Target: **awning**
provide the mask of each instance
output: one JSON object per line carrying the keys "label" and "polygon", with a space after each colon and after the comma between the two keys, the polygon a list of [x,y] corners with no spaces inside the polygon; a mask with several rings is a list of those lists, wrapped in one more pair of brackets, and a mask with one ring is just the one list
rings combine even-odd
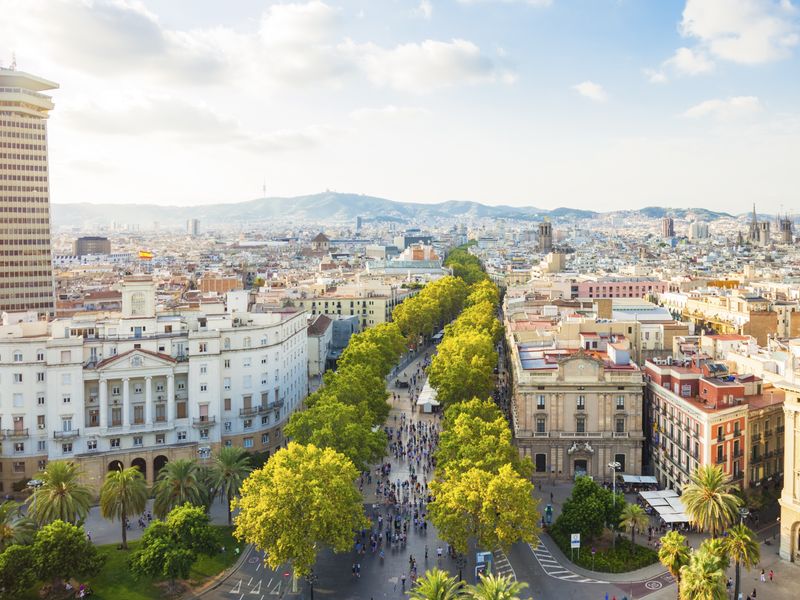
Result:
{"label": "awning", "polygon": [[643,476],[622,474],[621,476],[624,483],[630,483],[653,484],[657,484],[657,479],[653,476]]}
{"label": "awning", "polygon": [[680,523],[689,522],[689,517],[684,513],[676,513],[674,514],[666,514],[660,516],[666,523]]}

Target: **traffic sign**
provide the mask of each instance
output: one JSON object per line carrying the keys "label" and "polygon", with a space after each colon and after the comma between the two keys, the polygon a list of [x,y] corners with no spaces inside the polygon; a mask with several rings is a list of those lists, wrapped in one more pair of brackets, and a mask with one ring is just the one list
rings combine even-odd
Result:
{"label": "traffic sign", "polygon": [[571,536],[571,549],[579,549],[580,547],[580,533],[572,533]]}

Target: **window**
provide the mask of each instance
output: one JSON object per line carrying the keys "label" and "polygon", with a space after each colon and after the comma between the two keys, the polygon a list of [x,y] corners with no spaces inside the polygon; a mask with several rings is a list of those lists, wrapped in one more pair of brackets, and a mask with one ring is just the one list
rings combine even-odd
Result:
{"label": "window", "polygon": [[23,381],[23,377],[22,373],[14,373],[13,379],[14,383],[22,383]]}
{"label": "window", "polygon": [[42,452],[46,451],[47,449],[47,444],[46,440],[39,440],[37,443],[37,451]]}
{"label": "window", "polygon": [[136,383],[138,384],[134,384],[133,389],[134,394],[142,394],[143,392],[143,387],[141,383]]}
{"label": "window", "polygon": [[224,430],[227,431],[231,431],[232,427],[232,423],[229,421],[225,421],[224,424]]}
{"label": "window", "polygon": [[616,433],[624,433],[625,429],[625,419],[623,418],[617,418],[616,421],[615,425],[615,429]]}
{"label": "window", "polygon": [[178,441],[185,441],[187,436],[187,435],[186,431],[178,431],[177,433],[177,437]]}
{"label": "window", "polygon": [[176,403],[176,418],[187,418],[187,401],[180,401]]}
{"label": "window", "polygon": [[143,444],[143,436],[134,436],[133,439],[133,443],[134,447],[141,447]]}
{"label": "window", "polygon": [[25,471],[25,465],[24,461],[15,461],[13,464],[13,472],[16,473],[24,473]]}
{"label": "window", "polygon": [[95,440],[88,440],[87,443],[87,450],[96,450],[97,448],[97,441]]}
{"label": "window", "polygon": [[586,418],[580,417],[576,420],[576,432],[579,433],[585,433],[585,419]]}
{"label": "window", "polygon": [[37,382],[44,382],[45,380],[45,373],[43,372],[37,372]]}
{"label": "window", "polygon": [[229,438],[228,440],[225,440],[225,447],[232,447],[232,442]]}
{"label": "window", "polygon": [[267,445],[269,442],[269,434],[267,433],[263,433],[261,437],[262,446],[263,445]]}
{"label": "window", "polygon": [[576,408],[579,410],[584,410],[585,408],[585,396],[581,395],[577,397],[577,404]]}
{"label": "window", "polygon": [[251,357],[245,357],[243,360],[243,367],[250,367],[251,365]]}
{"label": "window", "polygon": [[60,354],[61,358],[61,362],[62,364],[71,362],[71,350],[62,350]]}
{"label": "window", "polygon": [[718,440],[722,440],[723,436],[723,427],[721,426],[720,425],[717,429],[717,436]]}
{"label": "window", "polygon": [[226,411],[230,411],[231,409],[231,398],[225,398],[224,401],[224,410]]}
{"label": "window", "polygon": [[251,346],[251,338],[249,337],[245,337],[244,340],[243,344],[244,348],[250,348]]}
{"label": "window", "polygon": [[198,344],[198,352],[201,353],[206,353],[207,351],[207,343],[203,342],[202,342]]}
{"label": "window", "polygon": [[24,442],[18,442],[14,443],[14,452],[17,453],[24,453],[25,449],[25,447]]}
{"label": "window", "polygon": [[231,380],[229,377],[225,377],[223,381],[223,386],[224,390],[230,390],[231,388]]}
{"label": "window", "polygon": [[44,406],[46,402],[45,397],[43,394],[41,394],[37,396],[37,405],[42,406]]}
{"label": "window", "polygon": [[[231,345],[231,343],[230,338],[226,337],[223,341],[223,345],[224,349],[229,349]],[[226,363],[229,363],[229,361],[226,361]],[[230,365],[225,365],[228,366]]]}
{"label": "window", "polygon": [[230,368],[230,359],[225,359],[224,362],[224,368]]}
{"label": "window", "polygon": [[200,367],[200,373],[202,374],[206,374],[207,372],[207,365],[205,364],[201,364]]}
{"label": "window", "polygon": [[62,443],[62,453],[65,454],[71,454],[73,451],[73,445],[70,441],[66,443]]}
{"label": "window", "polygon": [[71,396],[68,394],[64,394],[62,397],[63,404],[64,403],[71,403]]}
{"label": "window", "polygon": [[45,360],[45,355],[44,350],[37,350],[36,359],[37,361],[41,361]]}
{"label": "window", "polygon": [[62,426],[61,428],[62,432],[71,432],[72,430],[72,418],[71,416],[69,417],[62,417]]}
{"label": "window", "polygon": [[207,390],[207,383],[200,383],[200,392],[206,392]]}
{"label": "window", "polygon": [[535,472],[542,473],[546,472],[546,454],[542,453],[535,454]]}
{"label": "window", "polygon": [[243,438],[243,444],[244,448],[252,448],[253,446],[253,437]]}
{"label": "window", "polygon": [[119,448],[120,446],[120,438],[111,438],[110,441],[110,447],[113,448]]}
{"label": "window", "polygon": [[619,463],[620,467],[619,467],[618,471],[624,473],[625,469],[626,461],[626,455],[624,454],[615,454],[614,457],[615,462]]}
{"label": "window", "polygon": [[13,361],[16,362],[23,362],[23,354],[19,351],[15,351],[13,355]]}
{"label": "window", "polygon": [[263,415],[261,419],[261,424],[263,425],[267,425],[269,422],[269,415]]}
{"label": "window", "polygon": [[200,429],[200,439],[208,439],[209,435],[209,429],[207,428],[203,428],[205,429]]}
{"label": "window", "polygon": [[541,394],[537,396],[537,409],[540,410],[544,410],[545,408],[545,395]]}
{"label": "window", "polygon": [[183,381],[177,383],[177,389],[180,390],[185,390],[185,382]]}
{"label": "window", "polygon": [[540,417],[536,419],[536,432],[539,433],[543,433],[547,430],[545,429],[546,425],[545,418],[541,417]]}
{"label": "window", "polygon": [[616,397],[616,409],[619,410],[624,410],[625,408],[625,397],[621,395]]}
{"label": "window", "polygon": [[252,428],[252,419],[245,419],[243,423],[243,427],[246,429]]}
{"label": "window", "polygon": [[155,437],[155,441],[156,445],[163,445],[165,442],[165,434],[161,433],[163,434],[157,434]]}

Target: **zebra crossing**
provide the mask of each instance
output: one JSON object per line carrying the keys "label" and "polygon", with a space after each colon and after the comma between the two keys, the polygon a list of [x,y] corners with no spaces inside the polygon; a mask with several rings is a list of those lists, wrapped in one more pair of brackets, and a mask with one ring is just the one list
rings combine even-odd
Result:
{"label": "zebra crossing", "polygon": [[493,550],[493,571],[498,575],[511,577],[512,580],[516,582],[517,580],[516,574],[506,554],[500,549]]}
{"label": "zebra crossing", "polygon": [[529,547],[539,565],[547,575],[556,579],[574,582],[575,583],[593,583],[606,584],[609,582],[585,577],[570,570],[563,566],[557,561],[544,544],[540,541],[537,546],[529,545]]}

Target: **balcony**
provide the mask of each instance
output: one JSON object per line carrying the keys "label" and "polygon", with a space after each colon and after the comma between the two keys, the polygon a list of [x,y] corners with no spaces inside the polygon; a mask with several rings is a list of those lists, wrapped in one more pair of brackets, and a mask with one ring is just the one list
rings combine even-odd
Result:
{"label": "balcony", "polygon": [[239,411],[239,417],[245,417],[254,416],[262,412],[262,406],[255,406],[248,408],[241,408]]}
{"label": "balcony", "polygon": [[53,435],[55,439],[67,439],[74,438],[79,436],[79,429],[72,429],[74,430],[62,431],[53,431]]}
{"label": "balcony", "polygon": [[762,462],[764,457],[761,455],[754,455],[756,456],[752,456],[750,460],[751,464],[753,463],[757,463]]}
{"label": "balcony", "polygon": [[589,438],[603,438],[603,432],[559,432],[559,438],[574,438],[578,439]]}
{"label": "balcony", "polygon": [[741,472],[735,473],[732,476],[732,481],[739,481],[743,479],[743,471],[739,471]]}
{"label": "balcony", "polygon": [[24,439],[29,437],[29,432],[28,428],[22,428],[20,429],[7,429],[3,430],[5,439]]}
{"label": "balcony", "polygon": [[773,432],[773,430],[769,429],[771,430],[765,430],[764,434],[765,438],[768,438],[772,436]]}
{"label": "balcony", "polygon": [[760,433],[756,433],[751,436],[751,442],[754,443],[758,443],[761,439],[761,435]]}
{"label": "balcony", "polygon": [[739,451],[734,451],[734,454],[733,452],[732,456],[734,459],[739,458],[743,455],[743,453],[740,449]]}
{"label": "balcony", "polygon": [[784,433],[785,429],[785,427],[783,426],[778,426],[777,428],[777,432],[779,435]]}
{"label": "balcony", "polygon": [[541,438],[545,438],[549,437],[549,432],[545,431],[534,431],[536,432],[531,432],[533,437]]}
{"label": "balcony", "polygon": [[214,426],[216,423],[216,416],[212,416],[210,417],[196,417],[192,419],[192,426],[198,428],[202,428]]}
{"label": "balcony", "polygon": [[629,432],[620,432],[614,431],[612,437],[615,438],[626,438],[630,437],[630,436]]}
{"label": "balcony", "polygon": [[723,455],[724,456],[717,456],[715,460],[716,464],[724,464],[727,460],[727,456]]}
{"label": "balcony", "polygon": [[716,442],[718,443],[720,443],[724,442],[724,436],[719,436],[716,438]]}
{"label": "balcony", "polygon": [[742,436],[742,431],[740,430],[734,430],[733,435],[734,438]]}

